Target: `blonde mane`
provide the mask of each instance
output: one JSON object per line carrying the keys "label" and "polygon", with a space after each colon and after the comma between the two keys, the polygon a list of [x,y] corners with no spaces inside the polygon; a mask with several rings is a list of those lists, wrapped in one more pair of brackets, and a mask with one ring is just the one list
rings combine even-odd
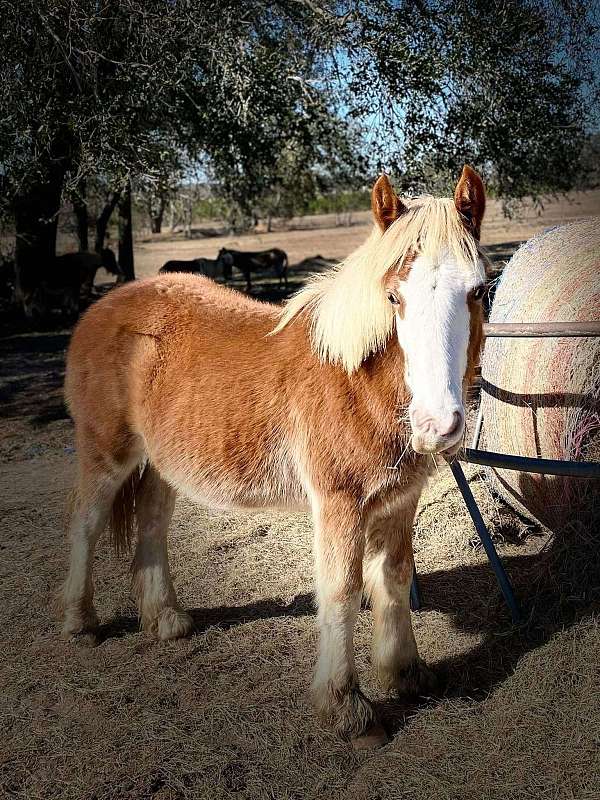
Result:
{"label": "blonde mane", "polygon": [[409,252],[417,252],[435,261],[443,251],[449,251],[466,270],[472,271],[480,255],[476,241],[467,231],[452,199],[439,199],[427,195],[403,200],[406,210],[383,234],[376,226],[365,243],[338,265],[312,278],[304,288],[291,298],[283,309],[279,323],[272,333],[276,334],[293,321],[304,310],[311,318],[310,326],[312,346],[321,360],[340,365],[350,374],[359,368],[366,357],[384,347],[393,329],[394,315],[384,289],[384,277],[392,267],[399,268]]}

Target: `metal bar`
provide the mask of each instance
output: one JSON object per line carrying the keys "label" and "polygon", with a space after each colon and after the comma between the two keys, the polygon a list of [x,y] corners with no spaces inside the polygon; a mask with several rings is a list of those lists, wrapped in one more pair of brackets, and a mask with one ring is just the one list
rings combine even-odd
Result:
{"label": "metal bar", "polygon": [[482,427],[483,421],[483,408],[481,402],[480,402],[476,419],[475,427],[472,441],[471,448],[475,450],[478,446],[481,434]]}
{"label": "metal bar", "polygon": [[[523,457],[478,450],[483,420],[483,413],[481,403],[478,410],[471,448],[467,448],[458,456],[461,460],[471,463],[526,472],[588,478],[600,478],[600,462],[579,462]],[[518,623],[521,618],[521,612],[509,578],[500,560],[460,464],[455,460],[449,464],[458,486],[495,574],[506,602],[511,612],[513,622]],[[551,337],[600,337],[600,322],[596,321],[589,322],[535,323],[486,323],[483,327],[485,337],[519,337],[528,338]],[[411,588],[411,607],[413,602],[413,584],[418,592],[415,571]]]}
{"label": "metal bar", "polygon": [[413,575],[410,590],[410,607],[412,611],[418,611],[422,605],[422,598],[416,569],[413,561]]}
{"label": "metal bar", "polygon": [[457,457],[466,462],[498,468],[516,470],[525,472],[585,478],[600,478],[600,462],[577,462],[525,457],[467,448],[462,452]]}
{"label": "metal bar", "polygon": [[548,337],[595,337],[600,336],[600,321],[586,321],[582,322],[553,322],[549,323],[543,322],[534,323],[530,322],[514,323],[484,323],[483,328],[485,337],[523,337],[527,338]]}
{"label": "metal bar", "polygon": [[505,600],[510,610],[513,622],[517,624],[522,618],[520,608],[514,594],[512,586],[497,553],[486,526],[462,469],[458,461],[451,461],[449,464],[459,489],[462,495],[473,522],[495,574]]}

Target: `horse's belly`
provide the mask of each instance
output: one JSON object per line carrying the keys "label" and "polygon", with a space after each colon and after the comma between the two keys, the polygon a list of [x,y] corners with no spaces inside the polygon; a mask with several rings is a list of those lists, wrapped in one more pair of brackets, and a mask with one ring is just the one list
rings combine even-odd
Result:
{"label": "horse's belly", "polygon": [[165,480],[190,499],[207,507],[222,510],[254,510],[270,508],[300,511],[309,510],[308,496],[294,466],[291,458],[265,453],[263,459],[256,460],[228,457],[226,453],[210,457],[198,450],[172,450],[161,447],[155,450],[150,446],[148,450],[149,459]]}
{"label": "horse's belly", "polygon": [[213,509],[226,511],[272,509],[299,511],[310,511],[307,494],[299,486],[285,492],[275,480],[270,486],[262,482],[251,485],[240,485],[239,483],[220,480],[212,480],[208,477],[202,480],[190,479],[174,470],[159,470],[164,478],[179,491],[194,502]]}

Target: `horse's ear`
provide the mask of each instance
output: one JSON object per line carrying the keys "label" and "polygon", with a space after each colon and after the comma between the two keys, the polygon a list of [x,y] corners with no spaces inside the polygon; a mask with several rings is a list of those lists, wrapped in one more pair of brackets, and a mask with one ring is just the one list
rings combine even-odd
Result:
{"label": "horse's ear", "polygon": [[397,219],[403,214],[406,208],[402,202],[395,193],[387,176],[382,174],[375,183],[372,191],[371,204],[375,220],[383,232]]}
{"label": "horse's ear", "polygon": [[465,165],[454,192],[454,200],[457,209],[464,219],[473,235],[478,241],[480,237],[480,231],[486,203],[485,190],[482,179],[469,165]]}

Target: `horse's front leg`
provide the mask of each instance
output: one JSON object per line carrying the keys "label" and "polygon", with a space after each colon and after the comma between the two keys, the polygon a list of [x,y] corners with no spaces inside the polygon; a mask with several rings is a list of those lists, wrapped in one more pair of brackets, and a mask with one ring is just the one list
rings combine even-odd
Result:
{"label": "horse's front leg", "polygon": [[419,657],[412,627],[410,611],[410,588],[413,575],[412,530],[418,499],[416,495],[406,498],[403,505],[394,514],[378,515],[375,511],[366,525],[365,576],[365,594],[371,598],[374,619],[373,664],[380,682],[385,689],[400,695],[427,695],[435,692],[437,682],[434,674]]}
{"label": "horse's front leg", "polygon": [[314,509],[316,585],[320,634],[320,646],[318,664],[313,686],[314,701],[321,718],[345,739],[362,739],[367,744],[375,745],[386,741],[384,731],[377,723],[373,706],[360,691],[354,661],[353,634],[362,594],[362,563],[364,551],[364,535],[359,508],[355,499],[341,492],[320,497]]}

